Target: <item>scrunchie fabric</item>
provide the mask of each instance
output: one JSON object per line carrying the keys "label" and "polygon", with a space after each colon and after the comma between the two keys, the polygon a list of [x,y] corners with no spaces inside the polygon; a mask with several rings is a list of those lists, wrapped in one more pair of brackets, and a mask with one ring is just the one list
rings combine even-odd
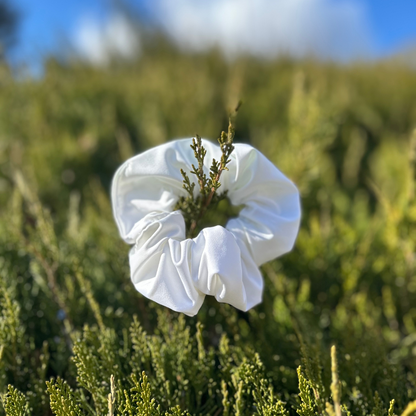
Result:
{"label": "scrunchie fabric", "polygon": [[[181,211],[172,211],[180,196],[186,196],[180,169],[184,170],[192,181],[197,183],[196,177],[190,173],[191,165],[196,162],[189,138],[167,143],[151,149],[128,160],[119,168],[114,177],[112,187],[112,200],[114,216],[122,238],[128,243],[134,245],[129,254],[132,281],[136,289],[146,297],[175,311],[194,316],[199,310],[206,295],[214,295],[218,302],[227,303],[245,312],[262,301],[263,280],[258,266],[291,250],[297,235],[300,219],[300,206],[298,189],[262,154],[248,144],[236,144],[228,165],[229,171],[222,172],[220,192],[228,190],[228,197],[232,205],[244,205],[237,218],[230,219],[224,227],[216,226],[203,229],[196,238],[187,240],[184,219]],[[221,148],[203,139],[203,145],[207,151],[204,168],[208,174],[212,159],[221,160]]]}

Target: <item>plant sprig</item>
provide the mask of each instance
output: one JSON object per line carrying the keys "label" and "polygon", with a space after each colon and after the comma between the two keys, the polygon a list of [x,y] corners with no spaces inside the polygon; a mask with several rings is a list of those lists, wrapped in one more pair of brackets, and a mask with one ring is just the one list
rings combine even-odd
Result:
{"label": "plant sprig", "polygon": [[194,151],[195,156],[198,162],[198,167],[197,169],[193,163],[192,165],[193,171],[190,172],[197,176],[197,177],[200,188],[200,191],[202,195],[206,194],[209,184],[209,180],[203,170],[204,165],[204,161],[206,154],[206,150],[203,146],[201,137],[197,134],[195,139],[193,137],[191,147]]}
{"label": "plant sprig", "polygon": [[226,197],[226,191],[219,196],[217,192],[221,185],[220,179],[223,172],[229,169],[227,166],[231,160],[230,157],[234,149],[233,141],[235,134],[235,119],[242,102],[240,101],[229,117],[228,132],[222,131],[218,139],[222,153],[220,161],[213,159],[210,169],[208,178],[204,171],[204,162],[207,151],[203,146],[201,137],[197,134],[192,140],[191,148],[194,150],[195,157],[198,163],[197,167],[193,164],[190,172],[196,176],[199,186],[200,193],[195,199],[194,195],[195,183],[191,182],[186,172],[181,168],[181,173],[183,177],[183,188],[187,191],[188,196],[180,198],[175,207],[176,210],[181,210],[184,215],[188,237],[193,237],[200,221],[211,204],[219,202]]}

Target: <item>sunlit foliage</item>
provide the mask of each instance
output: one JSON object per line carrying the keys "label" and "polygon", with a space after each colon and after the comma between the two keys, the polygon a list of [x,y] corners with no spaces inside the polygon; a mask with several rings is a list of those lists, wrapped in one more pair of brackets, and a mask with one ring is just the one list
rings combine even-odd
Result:
{"label": "sunlit foliage", "polygon": [[[101,69],[48,62],[43,80],[14,80],[5,67],[0,70],[0,388],[3,415],[123,415],[350,415],[410,415],[416,410],[416,201],[415,197],[416,103],[416,72],[395,62],[343,66],[311,62],[237,60],[231,64],[214,52],[196,56],[181,55],[162,44],[145,52],[138,63]],[[303,218],[298,241],[292,253],[262,267],[265,283],[264,302],[247,314],[208,299],[195,319],[179,315],[148,301],[135,291],[129,279],[128,248],[118,236],[110,207],[109,188],[113,172],[127,157],[170,139],[196,135],[214,140],[227,123],[227,113],[240,97],[244,102],[237,121],[235,142],[247,141],[267,155],[302,191]]]}

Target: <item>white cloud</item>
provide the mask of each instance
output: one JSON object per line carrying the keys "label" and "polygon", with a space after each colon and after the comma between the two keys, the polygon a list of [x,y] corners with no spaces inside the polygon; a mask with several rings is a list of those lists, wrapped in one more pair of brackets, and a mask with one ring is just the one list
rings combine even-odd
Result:
{"label": "white cloud", "polygon": [[106,22],[102,23],[91,17],[84,17],[78,24],[74,33],[73,40],[76,51],[85,59],[97,65],[105,65],[113,58],[131,59],[138,54],[140,46],[140,41],[138,32],[130,22],[124,17],[120,15],[113,15]]}
{"label": "white cloud", "polygon": [[234,56],[240,53],[248,53],[263,57],[274,56],[280,53],[287,53],[296,57],[312,54],[322,57],[344,60],[368,54],[371,49],[371,38],[365,16],[365,11],[362,6],[352,0],[152,0],[152,7],[156,21],[169,36],[182,48],[195,51],[199,51],[218,45],[227,55]]}

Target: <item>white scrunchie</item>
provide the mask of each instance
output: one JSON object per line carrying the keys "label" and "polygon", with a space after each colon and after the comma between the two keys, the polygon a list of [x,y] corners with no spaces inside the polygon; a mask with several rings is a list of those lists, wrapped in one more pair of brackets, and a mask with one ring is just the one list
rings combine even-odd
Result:
{"label": "white scrunchie", "polygon": [[[258,266],[291,250],[297,235],[300,219],[300,206],[298,190],[265,156],[251,146],[244,144],[236,144],[228,165],[229,171],[222,172],[220,192],[228,190],[228,197],[232,205],[245,205],[238,217],[229,220],[225,228],[218,226],[203,229],[196,238],[186,239],[185,224],[181,211],[172,211],[180,196],[186,196],[180,169],[184,170],[196,185],[198,180],[190,171],[192,163],[196,164],[194,153],[190,147],[191,139],[184,139],[170,142],[151,149],[128,160],[119,168],[114,177],[112,187],[112,201],[114,214],[121,236],[126,242],[134,245],[130,252],[131,279],[136,289],[146,297],[175,311],[194,316],[199,310],[206,295],[212,295],[220,302],[228,303],[240,310],[246,311],[260,303],[262,298],[263,282]],[[221,153],[220,147],[203,139],[203,145],[207,151],[205,159],[205,168],[207,175],[213,158],[220,161]]]}

